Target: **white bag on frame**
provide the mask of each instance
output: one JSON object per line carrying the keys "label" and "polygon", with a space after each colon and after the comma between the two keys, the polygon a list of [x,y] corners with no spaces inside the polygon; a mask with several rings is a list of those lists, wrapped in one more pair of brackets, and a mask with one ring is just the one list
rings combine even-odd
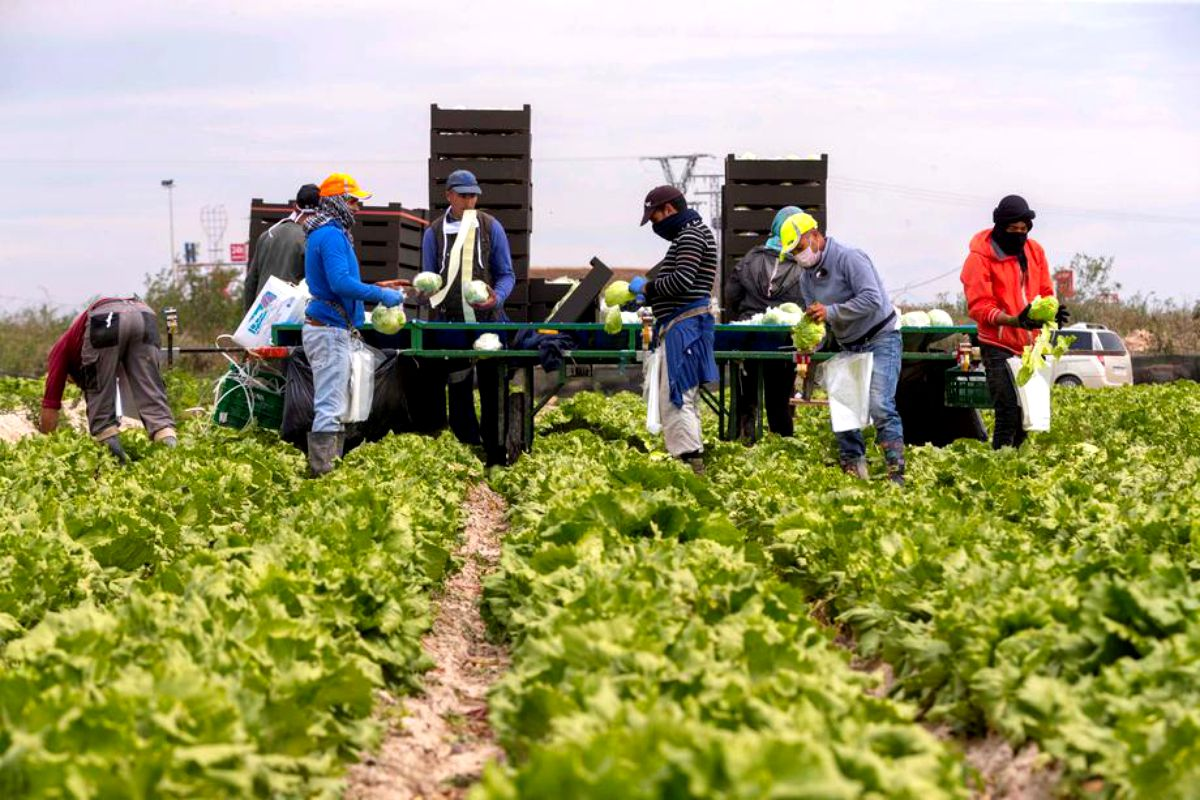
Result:
{"label": "white bag on frame", "polygon": [[643,396],[647,406],[646,427],[647,431],[652,434],[659,434],[662,430],[659,384],[663,358],[663,350],[661,347],[648,353],[643,362]]}
{"label": "white bag on frame", "polygon": [[1023,430],[1027,431],[1046,432],[1050,430],[1051,418],[1051,389],[1049,379],[1051,369],[1049,365],[1034,374],[1024,386],[1016,386],[1017,375],[1021,366],[1021,358],[1011,357],[1007,362],[1017,393],[1022,413]]}
{"label": "white bag on frame", "polygon": [[372,407],[375,382],[374,374],[379,356],[374,349],[367,345],[358,337],[352,337],[350,357],[351,361],[350,375],[347,396],[347,406],[340,418],[343,423],[361,422],[368,418]]}
{"label": "white bag on frame", "polygon": [[829,399],[830,417],[834,433],[862,429],[871,423],[870,412],[870,391],[873,363],[873,352],[855,353],[842,351],[826,362],[823,368],[823,383]]}

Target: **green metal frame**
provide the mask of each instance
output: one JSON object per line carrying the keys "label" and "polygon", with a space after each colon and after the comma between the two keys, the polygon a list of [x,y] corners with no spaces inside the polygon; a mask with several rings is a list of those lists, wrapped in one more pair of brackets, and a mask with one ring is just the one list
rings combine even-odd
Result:
{"label": "green metal frame", "polygon": [[[566,351],[555,383],[545,398],[534,398],[533,371],[539,360],[538,350],[511,350],[483,351],[471,349],[442,349],[427,343],[425,331],[466,331],[480,333],[520,332],[528,330],[561,332],[578,331],[604,332],[602,323],[492,323],[438,322],[415,320],[406,324],[410,334],[410,347],[398,351],[401,355],[430,359],[497,359],[521,369],[523,389],[528,400],[525,405],[524,440],[527,451],[532,446],[535,416],[566,383],[566,362],[625,366],[643,360],[642,326],[637,324],[622,325],[623,342],[616,348]],[[700,398],[717,415],[719,435],[724,439],[734,438],[737,409],[737,392],[732,390],[734,373],[745,361],[794,361],[795,351],[788,346],[774,350],[720,350],[715,352],[719,375],[717,394],[701,386]],[[977,329],[971,325],[901,329],[906,348],[902,358],[908,361],[953,361],[955,354],[926,351],[928,345],[952,335],[973,335]],[[776,325],[723,325],[714,326],[718,334],[773,334],[788,342],[789,327]],[[759,397],[754,422],[755,439],[761,437],[763,425],[763,378],[760,370],[757,375],[756,391]],[[506,425],[504,410],[508,408],[509,380],[501,381],[500,398],[501,424]],[[280,331],[301,330],[300,324],[275,325],[272,330],[272,343],[277,344]],[[815,353],[810,358],[817,362],[833,357],[831,353]]]}

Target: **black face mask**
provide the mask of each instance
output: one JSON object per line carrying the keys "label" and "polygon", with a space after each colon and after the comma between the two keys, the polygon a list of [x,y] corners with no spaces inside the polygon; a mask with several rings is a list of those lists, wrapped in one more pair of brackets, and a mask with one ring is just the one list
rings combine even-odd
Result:
{"label": "black face mask", "polygon": [[1025,245],[1028,238],[1028,233],[1007,232],[1006,225],[997,224],[994,228],[992,234],[992,239],[997,245],[1001,251],[1010,256],[1018,256],[1023,254]]}
{"label": "black face mask", "polygon": [[673,241],[687,224],[692,221],[700,218],[698,212],[693,209],[689,208],[672,215],[652,224],[652,228],[655,234],[668,241]]}

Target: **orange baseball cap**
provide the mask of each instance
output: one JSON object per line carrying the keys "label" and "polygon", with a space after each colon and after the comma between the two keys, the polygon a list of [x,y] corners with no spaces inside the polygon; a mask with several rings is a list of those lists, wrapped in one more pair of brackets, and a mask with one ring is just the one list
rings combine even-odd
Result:
{"label": "orange baseball cap", "polygon": [[320,197],[327,197],[344,195],[348,194],[364,201],[372,197],[371,193],[363,191],[353,177],[345,173],[333,173],[324,180],[320,187]]}

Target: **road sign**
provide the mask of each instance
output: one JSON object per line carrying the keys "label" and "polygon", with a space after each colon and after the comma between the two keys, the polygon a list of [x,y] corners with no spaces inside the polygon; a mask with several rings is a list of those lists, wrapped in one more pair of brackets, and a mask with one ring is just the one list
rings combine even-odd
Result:
{"label": "road sign", "polygon": [[230,243],[230,259],[231,263],[240,264],[245,264],[248,260],[248,243]]}

